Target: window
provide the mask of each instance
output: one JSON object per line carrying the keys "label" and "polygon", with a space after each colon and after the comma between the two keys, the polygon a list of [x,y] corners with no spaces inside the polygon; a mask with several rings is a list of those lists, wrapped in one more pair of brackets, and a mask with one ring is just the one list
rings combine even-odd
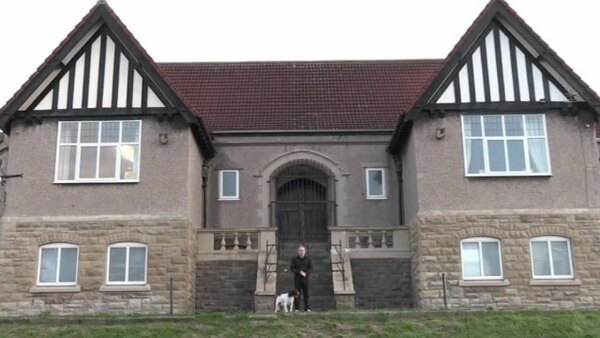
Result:
{"label": "window", "polygon": [[39,260],[38,281],[38,285],[77,285],[78,258],[78,246],[72,244],[62,243],[54,243],[40,247]]}
{"label": "window", "polygon": [[531,255],[534,279],[573,278],[571,247],[570,240],[566,238],[546,236],[547,237],[538,237],[531,240]]}
{"label": "window", "polygon": [[129,120],[127,121],[97,121],[59,122],[55,176],[55,182],[61,183],[78,182],[124,182],[139,181],[139,166],[141,127],[141,120]]}
{"label": "window", "polygon": [[503,279],[500,242],[498,239],[482,237],[464,239],[461,242],[461,251],[463,280],[482,279]]}
{"label": "window", "polygon": [[239,170],[220,170],[219,173],[219,200],[239,200]]}
{"label": "window", "polygon": [[385,170],[382,168],[367,168],[365,172],[366,179],[366,183],[367,199],[386,199],[385,178]]}
{"label": "window", "polygon": [[545,115],[538,114],[536,115],[466,115],[462,116],[465,170],[466,176],[499,176],[522,175],[547,175],[551,174],[546,130]]}
{"label": "window", "polygon": [[116,243],[108,247],[108,255],[107,284],[146,284],[147,262],[147,245],[139,243]]}

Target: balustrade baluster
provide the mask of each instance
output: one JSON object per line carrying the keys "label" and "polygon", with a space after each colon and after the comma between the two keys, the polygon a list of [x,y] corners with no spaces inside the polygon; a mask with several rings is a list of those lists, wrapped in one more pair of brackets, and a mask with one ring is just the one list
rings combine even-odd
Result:
{"label": "balustrade baluster", "polygon": [[224,251],[225,249],[226,251],[226,246],[225,233],[221,233],[220,250]]}
{"label": "balustrade baluster", "polygon": [[234,250],[239,250],[239,235],[236,231],[234,234]]}
{"label": "balustrade baluster", "polygon": [[388,248],[387,244],[386,231],[384,231],[386,230],[382,231],[381,244],[381,248]]}

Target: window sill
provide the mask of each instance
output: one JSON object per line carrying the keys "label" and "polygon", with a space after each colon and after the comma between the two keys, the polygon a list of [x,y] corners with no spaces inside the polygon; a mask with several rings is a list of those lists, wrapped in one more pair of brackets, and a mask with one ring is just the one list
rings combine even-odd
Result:
{"label": "window sill", "polygon": [[138,180],[92,180],[70,181],[54,181],[53,184],[65,184],[69,185],[74,184],[131,184],[140,183],[140,182],[139,178]]}
{"label": "window sill", "polygon": [[219,198],[218,201],[240,201],[240,198]]}
{"label": "window sill", "polygon": [[531,279],[529,283],[530,286],[579,286],[581,285],[581,281],[577,279]]}
{"label": "window sill", "polygon": [[540,174],[532,173],[516,173],[512,174],[502,173],[487,173],[483,174],[466,174],[465,177],[468,178],[488,178],[499,177],[503,178],[510,177],[517,177],[515,178],[524,177],[550,177],[553,175],[550,173],[538,173]]}
{"label": "window sill", "polygon": [[366,197],[366,200],[378,201],[379,200],[387,200],[387,197],[385,196],[383,197]]}
{"label": "window sill", "polygon": [[144,292],[151,291],[151,286],[148,284],[144,285],[102,285],[99,289],[100,292]]}
{"label": "window sill", "polygon": [[29,290],[30,293],[76,293],[81,292],[81,287],[78,285],[74,285],[70,286],[32,286]]}
{"label": "window sill", "polygon": [[460,280],[459,282],[459,286],[466,287],[487,287],[506,286],[510,285],[510,281],[505,279],[503,280]]}

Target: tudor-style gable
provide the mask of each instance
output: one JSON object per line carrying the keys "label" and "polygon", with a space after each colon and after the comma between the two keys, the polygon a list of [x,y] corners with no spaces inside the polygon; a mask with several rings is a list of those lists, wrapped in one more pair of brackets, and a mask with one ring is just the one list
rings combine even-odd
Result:
{"label": "tudor-style gable", "polygon": [[543,112],[554,110],[572,113],[585,109],[600,115],[600,97],[574,73],[564,62],[510,7],[504,0],[491,0],[478,17],[449,54],[438,72],[422,90],[413,103],[412,107],[402,115],[390,143],[389,150],[393,153],[398,152],[413,120],[424,114],[443,117],[447,112],[496,113],[520,113]]}
{"label": "tudor-style gable", "polygon": [[215,152],[208,133],[201,119],[193,114],[184,100],[171,86],[163,76],[162,72],[105,1],[99,1],[13,97],[0,110],[0,129],[10,134],[10,122],[17,117],[40,123],[47,117],[61,118],[84,117],[102,118],[155,116],[161,121],[165,118],[170,119],[175,115],[181,115],[189,125],[200,148],[206,157],[213,157]]}
{"label": "tudor-style gable", "polygon": [[564,88],[528,50],[524,45],[503,27],[501,23],[494,21],[473,47],[465,56],[446,81],[451,81],[445,87],[441,86],[428,104],[434,103],[441,106],[447,104],[466,104],[489,102],[570,102],[566,95],[575,99],[575,94]]}
{"label": "tudor-style gable", "polygon": [[165,108],[163,101],[156,95],[149,77],[140,72],[138,63],[127,51],[120,41],[116,39],[109,29],[103,25],[60,71],[56,78],[44,89],[40,90],[41,95],[32,95],[18,110],[23,112],[34,111],[52,111],[109,108],[110,109],[128,109],[133,110],[139,107],[144,113],[147,108]]}

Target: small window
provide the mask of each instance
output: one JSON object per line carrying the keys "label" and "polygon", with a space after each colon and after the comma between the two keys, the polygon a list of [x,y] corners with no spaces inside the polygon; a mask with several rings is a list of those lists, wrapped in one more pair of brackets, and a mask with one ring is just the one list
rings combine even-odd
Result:
{"label": "small window", "polygon": [[545,237],[538,237],[531,240],[531,254],[533,273],[533,279],[573,278],[572,258],[571,249],[571,244],[568,238],[547,236]]}
{"label": "small window", "polygon": [[239,200],[239,170],[220,170],[219,173],[219,200]]}
{"label": "small window", "polygon": [[116,243],[108,247],[108,253],[107,284],[146,284],[147,264],[147,245],[139,243]]}
{"label": "small window", "polygon": [[366,179],[366,183],[367,199],[387,199],[385,181],[385,169],[381,168],[367,168],[365,172]]}
{"label": "small window", "polygon": [[55,285],[77,285],[78,257],[78,245],[63,243],[54,243],[40,247],[39,260],[38,281],[38,285],[46,285],[50,286]]}
{"label": "small window", "polygon": [[461,241],[461,252],[463,279],[468,280],[493,279],[503,279],[500,241],[498,239],[482,237],[465,239]]}
{"label": "small window", "polygon": [[128,120],[126,121],[99,121],[59,122],[59,127],[56,158],[55,182],[64,183],[81,182],[85,183],[104,182],[137,182],[139,178],[141,120]]}
{"label": "small window", "polygon": [[462,115],[465,175],[470,176],[521,176],[550,175],[551,171],[550,166],[546,128],[545,115],[541,114],[534,115]]}

